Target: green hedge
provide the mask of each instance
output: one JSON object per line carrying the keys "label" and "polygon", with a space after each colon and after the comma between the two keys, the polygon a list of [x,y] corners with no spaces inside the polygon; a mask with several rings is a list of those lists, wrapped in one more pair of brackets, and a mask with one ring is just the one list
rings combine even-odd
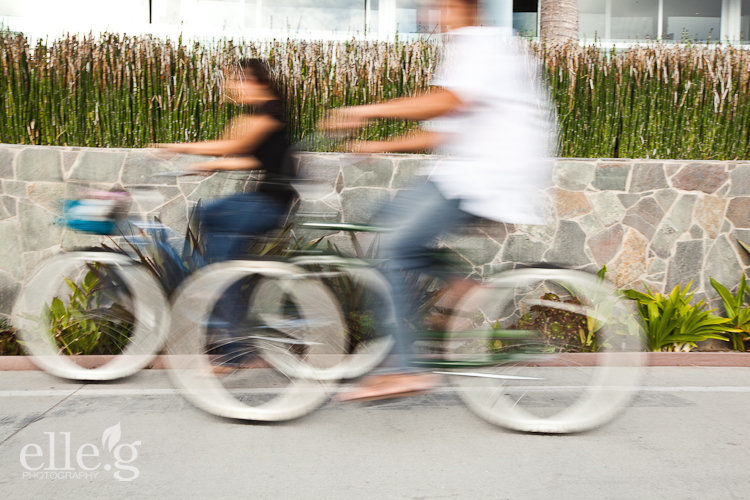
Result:
{"label": "green hedge", "polygon": [[[326,108],[374,101],[413,93],[426,88],[431,77],[438,48],[431,42],[322,42],[280,41],[262,44],[235,44],[230,41],[191,45],[147,37],[104,35],[97,37],[70,37],[31,47],[23,36],[0,32],[0,96],[0,142],[13,143],[121,147],[142,147],[154,142],[186,141],[216,137],[230,118],[239,112],[239,108],[223,99],[221,81],[240,55],[263,55],[269,57],[282,80],[290,102],[290,119],[296,140],[307,135]],[[750,159],[750,51],[717,46],[643,46],[616,53],[578,45],[546,46],[534,44],[532,48],[544,62],[560,120],[560,155],[575,157],[634,157],[708,159]],[[376,123],[362,134],[367,139],[407,130],[411,125],[397,122]]]}

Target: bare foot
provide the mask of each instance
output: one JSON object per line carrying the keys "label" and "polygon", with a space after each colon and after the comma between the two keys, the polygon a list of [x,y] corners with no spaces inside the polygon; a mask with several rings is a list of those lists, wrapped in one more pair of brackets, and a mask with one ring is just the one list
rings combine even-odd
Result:
{"label": "bare foot", "polygon": [[336,400],[341,402],[348,401],[362,401],[378,399],[401,397],[415,394],[427,391],[437,386],[439,379],[438,375],[421,373],[419,374],[390,374],[386,375],[372,376],[365,378],[360,386],[348,392],[342,393],[337,396]]}

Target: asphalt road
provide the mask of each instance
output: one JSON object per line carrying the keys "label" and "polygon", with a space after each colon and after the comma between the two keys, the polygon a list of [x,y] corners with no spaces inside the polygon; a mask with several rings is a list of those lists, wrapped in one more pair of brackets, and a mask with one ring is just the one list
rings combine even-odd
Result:
{"label": "asphalt road", "polygon": [[150,370],[120,383],[84,385],[62,381],[38,372],[0,372],[0,497],[11,498],[155,497],[160,498],[478,498],[745,498],[750,496],[750,368],[712,368],[649,368],[644,389],[620,418],[599,430],[572,436],[525,435],[489,426],[466,409],[450,390],[388,403],[350,404],[330,403],[302,420],[276,425],[248,425],[212,417],[192,407],[175,392],[164,371]]}

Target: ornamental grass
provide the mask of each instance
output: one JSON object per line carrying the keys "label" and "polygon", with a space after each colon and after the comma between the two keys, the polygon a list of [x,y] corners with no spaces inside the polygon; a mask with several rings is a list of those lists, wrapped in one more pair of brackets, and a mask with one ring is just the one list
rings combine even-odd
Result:
{"label": "ornamental grass", "polygon": [[[268,57],[289,103],[289,121],[295,142],[309,136],[327,108],[372,102],[424,91],[429,85],[440,48],[430,40],[382,42],[364,41],[337,42],[288,40],[267,42],[214,41],[209,43],[189,43],[146,36],[133,37],[121,35],[71,36],[31,46],[23,35],[0,32],[0,143],[114,147],[144,147],[155,142],[193,141],[217,137],[230,119],[242,110],[223,94],[222,81],[236,68],[239,57],[258,56]],[[750,50],[714,45],[648,45],[618,51],[575,45],[530,44],[543,63],[559,121],[559,155],[569,157],[723,159],[750,159]],[[376,139],[409,130],[414,124],[383,120],[362,131],[362,138]],[[325,144],[306,144],[321,149]]]}

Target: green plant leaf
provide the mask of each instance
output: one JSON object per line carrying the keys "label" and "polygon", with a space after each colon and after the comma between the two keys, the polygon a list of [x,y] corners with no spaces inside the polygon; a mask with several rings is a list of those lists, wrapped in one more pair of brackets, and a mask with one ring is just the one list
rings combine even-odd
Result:
{"label": "green plant leaf", "polygon": [[718,317],[708,310],[703,299],[695,304],[689,303],[695,294],[690,292],[690,283],[684,288],[677,286],[666,296],[657,293],[645,294],[630,290],[622,293],[627,297],[635,301],[643,319],[650,349],[656,351],[685,344],[689,345],[709,339],[714,339],[728,341],[728,335],[739,333],[728,318]]}
{"label": "green plant leaf", "polygon": [[51,301],[50,308],[52,313],[56,319],[61,319],[65,316],[66,312],[65,307],[61,299],[56,297]]}
{"label": "green plant leaf", "polygon": [[738,305],[736,299],[726,287],[717,282],[714,278],[710,278],[710,282],[713,288],[715,289],[722,299],[725,308],[727,313],[730,317],[735,316],[737,313],[736,309]]}
{"label": "green plant leaf", "polygon": [[91,291],[96,287],[99,282],[99,278],[96,272],[90,270],[86,275],[84,279],[84,284],[87,291]]}
{"label": "green plant leaf", "polygon": [[607,267],[606,265],[603,265],[601,269],[596,273],[596,275],[598,278],[598,279],[602,281],[606,279]]}

